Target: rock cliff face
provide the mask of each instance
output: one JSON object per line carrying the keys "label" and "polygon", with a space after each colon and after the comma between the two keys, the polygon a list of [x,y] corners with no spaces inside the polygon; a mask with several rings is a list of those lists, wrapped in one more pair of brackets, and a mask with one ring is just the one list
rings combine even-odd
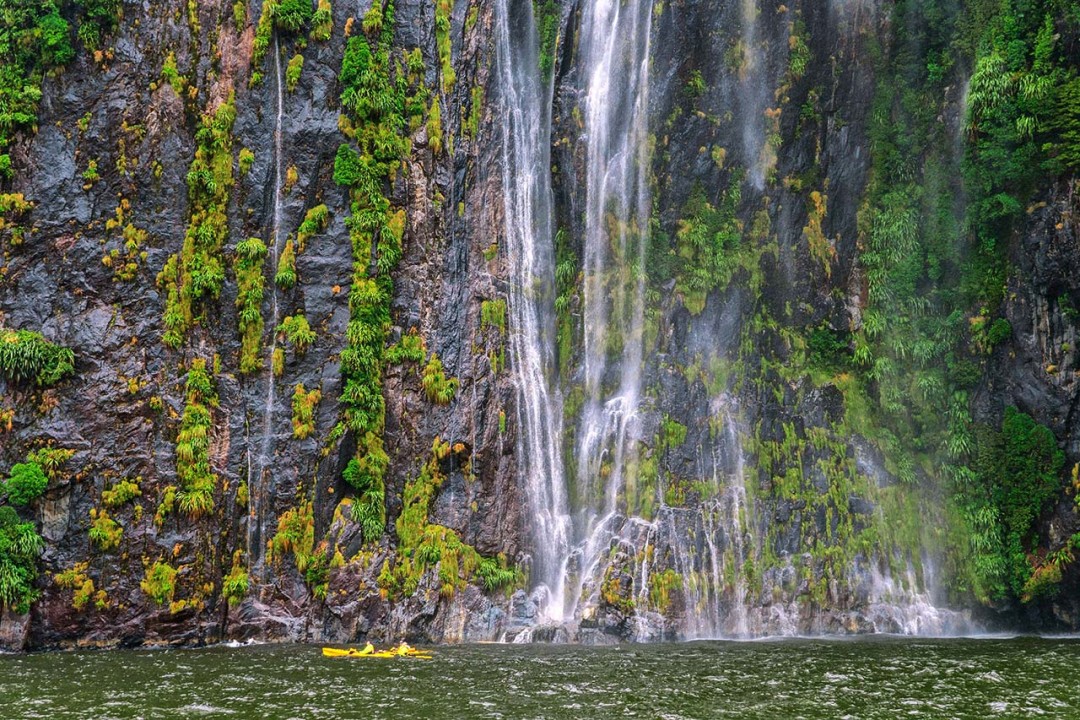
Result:
{"label": "rock cliff face", "polygon": [[[1080,459],[1076,349],[1080,284],[1076,184],[1068,168],[1032,186],[997,249],[1005,290],[992,301],[956,289],[978,245],[965,221],[971,188],[956,180],[977,132],[964,119],[977,58],[957,45],[955,62],[913,102],[899,93],[902,64],[925,50],[912,35],[933,13],[887,3],[706,0],[647,4],[647,151],[636,167],[646,191],[636,219],[609,201],[599,209],[603,243],[623,231],[641,255],[591,267],[594,63],[587,20],[607,4],[396,0],[392,3],[168,1],[123,3],[115,29],[43,78],[36,125],[16,134],[3,192],[34,204],[0,224],[0,327],[35,331],[75,353],[74,373],[48,388],[0,371],[0,476],[35,452],[49,479],[44,495],[18,512],[44,539],[30,612],[4,611],[0,643],[15,647],[212,642],[228,639],[477,641],[517,635],[590,641],[795,632],[948,632],[966,627],[960,609],[984,606],[986,621],[1075,628],[1080,621],[1072,538],[1080,529],[1068,474]],[[535,547],[536,504],[523,456],[530,427],[511,350],[518,258],[508,248],[506,147],[510,101],[496,51],[503,11],[539,60],[536,72],[550,95],[551,235],[532,299],[555,328],[547,380],[559,399],[571,535],[562,550]],[[994,593],[978,566],[980,531],[949,498],[978,483],[981,432],[997,432],[1011,406],[1049,428],[1066,457],[1053,468],[1054,488],[1027,528],[992,524],[997,543],[1015,529],[1031,576],[1057,575],[1055,582]],[[591,398],[625,385],[628,346],[640,346],[638,401],[620,441],[583,455]],[[911,210],[917,241],[886,238],[888,219],[906,212],[888,192],[895,177],[927,189]],[[638,294],[641,311],[590,326],[590,286],[613,298]],[[558,553],[564,586],[538,591],[537,559]],[[1057,58],[1076,48],[1075,18],[1058,18]],[[598,340],[609,367],[590,390],[590,345]],[[60,4],[73,38],[87,3]],[[986,328],[1001,317],[1010,330],[991,343]],[[909,257],[918,257],[911,278],[897,280]]]}

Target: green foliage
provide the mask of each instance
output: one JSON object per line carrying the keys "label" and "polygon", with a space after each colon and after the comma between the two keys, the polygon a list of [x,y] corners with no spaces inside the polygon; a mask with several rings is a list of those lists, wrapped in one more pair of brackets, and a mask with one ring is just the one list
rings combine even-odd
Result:
{"label": "green foliage", "polygon": [[346,334],[346,346],[340,355],[343,390],[339,399],[344,417],[333,433],[354,432],[357,440],[357,459],[372,501],[355,503],[353,513],[360,513],[368,534],[375,532],[382,500],[375,501],[388,463],[381,438],[385,420],[385,404],[382,394],[382,373],[393,283],[390,274],[400,258],[405,224],[404,210],[394,210],[387,195],[388,182],[409,149],[405,136],[405,99],[408,81],[399,65],[390,61],[395,20],[393,0],[383,8],[375,2],[362,21],[365,34],[348,38],[339,77],[342,86],[341,103],[346,114],[345,133],[356,144],[342,143],[335,158],[334,181],[350,189],[351,215],[346,221],[353,252],[353,277],[349,297],[350,319]]}
{"label": "green foliage", "polygon": [[37,561],[45,544],[32,522],[22,522],[14,509],[8,506],[0,506],[0,606],[21,614],[29,611],[30,604],[40,596],[34,585],[39,573]]}
{"label": "green foliage", "polygon": [[295,347],[298,353],[303,354],[316,338],[316,333],[310,329],[308,322],[303,314],[298,314],[286,317],[276,330],[284,335],[285,339]]}
{"label": "green foliage", "polygon": [[140,583],[140,589],[159,605],[170,603],[174,597],[176,576],[178,571],[166,562],[159,559],[152,564],[146,571],[143,579]]}
{"label": "green foliage", "polygon": [[7,2],[0,11],[0,77],[0,172],[9,178],[12,173],[11,159],[7,152],[17,132],[34,128],[37,121],[37,106],[41,96],[40,86],[45,73],[68,62],[74,58],[69,24],[60,13],[60,6],[52,0],[38,2]]}
{"label": "green foliage", "polygon": [[39,386],[46,387],[54,385],[66,376],[74,373],[74,354],[72,350],[51,343],[38,333],[26,330],[7,330],[0,327],[0,374],[14,382],[23,382],[32,381]]}
{"label": "green foliage", "polygon": [[221,594],[227,601],[230,607],[236,608],[246,595],[249,587],[249,577],[246,569],[242,563],[242,551],[238,550],[233,554],[232,565],[229,573],[223,578]]}
{"label": "green foliage", "polygon": [[9,476],[2,488],[6,493],[8,501],[14,505],[23,506],[27,505],[42,495],[47,487],[48,480],[41,466],[33,462],[13,464]]}
{"label": "green foliage", "polygon": [[233,4],[233,16],[235,28],[237,33],[242,33],[247,24],[247,6],[245,0],[236,0]]}
{"label": "green foliage", "polygon": [[241,174],[242,175],[246,175],[250,170],[254,162],[255,157],[253,152],[245,147],[240,149],[238,156],[238,168]]}
{"label": "green foliage", "polygon": [[307,392],[304,386],[301,382],[295,386],[294,393],[292,397],[292,424],[294,437],[302,440],[307,438],[315,429],[314,411],[321,399],[321,390],[317,388]]}
{"label": "green foliage", "polygon": [[687,96],[693,100],[700,98],[705,92],[707,88],[702,74],[700,70],[695,69],[691,71],[690,76],[687,82],[685,90]]}
{"label": "green foliage", "polygon": [[143,494],[139,485],[140,477],[133,480],[123,479],[116,483],[109,489],[103,490],[102,495],[102,502],[107,507],[113,508],[124,504]]}
{"label": "green foliage", "polygon": [[509,589],[521,581],[520,569],[508,567],[505,556],[501,554],[496,558],[482,558],[476,568],[476,575],[480,580],[487,591],[492,592],[502,589]]}
{"label": "green foliage", "polygon": [[399,541],[397,554],[392,567],[388,561],[380,574],[379,585],[384,591],[411,597],[416,592],[421,576],[430,569],[435,569],[441,585],[440,595],[450,597],[472,579],[478,579],[487,590],[508,589],[522,582],[523,576],[519,569],[507,567],[505,558],[484,558],[472,547],[462,541],[454,530],[427,521],[430,505],[445,480],[440,464],[452,456],[452,446],[435,437],[430,460],[421,468],[418,477],[406,483],[402,499],[404,507],[395,524]]}
{"label": "green foliage", "polygon": [[377,452],[367,452],[363,457],[351,459],[342,473],[343,479],[357,492],[357,498],[352,507],[352,520],[361,525],[364,542],[375,542],[382,534],[386,525],[384,475],[389,463],[388,457],[382,450],[380,441]]}
{"label": "green foliage", "polygon": [[554,0],[533,0],[534,21],[537,29],[539,40],[539,64],[542,78],[546,81],[550,81],[554,69],[555,53],[561,17],[561,8],[559,3]]}
{"label": "green foliage", "polygon": [[685,206],[676,234],[678,260],[675,273],[676,289],[690,313],[696,315],[703,311],[708,293],[717,288],[725,287],[740,266],[741,258],[739,254],[742,227],[735,214],[741,196],[739,178],[734,178],[721,199],[719,207],[714,207],[707,199],[703,188],[699,183],[695,186]]}
{"label": "green foliage", "polygon": [[239,367],[241,373],[249,373],[258,371],[262,364],[260,354],[264,322],[261,310],[265,283],[263,268],[268,251],[266,245],[258,238],[252,237],[238,243],[236,249],[237,258],[234,266],[238,285],[236,304],[238,315],[238,323],[241,339],[241,351]]}
{"label": "green foliage", "polygon": [[180,253],[171,256],[157,278],[158,286],[164,289],[166,294],[163,341],[170,347],[179,348],[195,319],[194,304],[201,299],[218,298],[224,279],[224,268],[221,251],[228,234],[227,208],[230,190],[233,184],[232,128],[236,118],[235,96],[231,93],[227,101],[221,104],[214,113],[203,115],[200,127],[195,136],[197,147],[187,178],[191,215]]}
{"label": "green foliage", "polygon": [[186,402],[176,443],[177,475],[181,484],[176,493],[176,500],[180,510],[194,520],[212,511],[214,506],[213,494],[216,488],[217,478],[210,470],[209,448],[212,419],[210,406],[216,406],[217,400],[212,378],[206,368],[205,359],[194,359],[186,383]]}
{"label": "green foliage", "polygon": [[301,54],[297,53],[288,62],[285,74],[286,80],[286,87],[289,92],[293,92],[298,84],[304,62],[304,58]]}
{"label": "green foliage", "polygon": [[441,66],[441,86],[443,94],[448,94],[452,92],[456,76],[451,55],[451,40],[450,40],[452,0],[435,0],[435,24],[436,44]]}
{"label": "green foliage", "polygon": [[309,37],[314,41],[324,42],[330,39],[333,28],[332,8],[330,0],[319,0],[317,9],[311,19],[312,29]]}
{"label": "green foliage", "polygon": [[102,35],[111,31],[117,26],[123,0],[75,0],[82,11],[78,31],[78,37],[90,49],[96,49],[100,44]]}
{"label": "green foliage", "polygon": [[992,496],[999,510],[1005,538],[1005,548],[1012,570],[1010,582],[1013,592],[1019,594],[1031,571],[1024,551],[1031,546],[1035,522],[1039,515],[1062,488],[1060,473],[1065,456],[1058,448],[1055,438],[1049,429],[1036,423],[1031,417],[1010,407],[1006,409],[999,438],[991,447],[981,449],[987,457],[980,457],[979,465],[981,480],[992,483]]}
{"label": "green foliage", "polygon": [[385,362],[392,364],[400,364],[407,361],[415,363],[423,362],[426,356],[423,339],[419,334],[416,328],[412,328],[402,336],[400,341],[387,348],[384,355]]}
{"label": "green foliage", "polygon": [[505,299],[493,300],[495,301],[484,300],[481,304],[481,330],[492,327],[497,329],[501,335],[505,335],[507,327],[506,323],[507,319],[507,307]]}
{"label": "green foliage", "polygon": [[451,403],[459,386],[459,381],[455,378],[447,378],[441,361],[436,353],[433,353],[423,371],[422,378],[422,386],[429,401],[441,405],[447,405]]}
{"label": "green foliage", "polygon": [[280,256],[275,276],[275,284],[283,290],[291,289],[297,282],[295,249],[291,236],[287,241]]}
{"label": "green foliage", "polygon": [[325,204],[320,204],[310,209],[306,212],[305,217],[298,229],[296,239],[298,252],[303,252],[308,239],[317,234],[325,230],[329,221],[329,210]]}
{"label": "green foliage", "polygon": [[108,551],[119,546],[123,536],[123,528],[114,520],[110,517],[105,509],[92,508],[89,513],[92,521],[89,533],[89,540],[103,551]]}
{"label": "green foliage", "polygon": [[294,33],[303,30],[313,18],[314,12],[310,0],[278,0],[273,14],[276,27],[280,30]]}
{"label": "green foliage", "polygon": [[314,519],[311,501],[301,502],[299,507],[285,511],[279,519],[277,531],[270,543],[270,558],[275,561],[280,561],[287,553],[292,555],[297,569],[314,595],[318,597],[325,597],[328,580],[328,571],[329,561],[325,542],[316,547],[314,541]]}

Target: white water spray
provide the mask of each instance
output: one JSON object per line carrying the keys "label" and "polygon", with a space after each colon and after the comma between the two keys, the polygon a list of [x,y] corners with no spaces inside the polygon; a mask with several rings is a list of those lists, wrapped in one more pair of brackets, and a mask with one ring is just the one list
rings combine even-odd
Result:
{"label": "white water spray", "polygon": [[503,194],[507,248],[512,275],[509,287],[510,347],[517,388],[517,455],[533,515],[534,580],[548,591],[543,610],[551,621],[563,620],[563,593],[570,536],[569,514],[561,450],[562,403],[554,377],[554,275],[550,170],[550,83],[541,80],[537,37],[530,0],[498,0],[496,7],[496,61],[506,120],[502,140]]}
{"label": "white water spray", "polygon": [[641,0],[598,0],[584,6],[581,36],[581,65],[585,68],[586,200],[583,295],[585,404],[579,423],[576,453],[578,460],[577,489],[581,508],[576,521],[581,571],[571,592],[571,614],[581,595],[583,584],[616,531],[618,496],[625,485],[627,465],[637,449],[642,378],[644,309],[644,262],[649,213],[648,78],[652,5]]}
{"label": "white water spray", "polygon": [[[272,281],[270,287],[271,309],[271,341],[268,351],[267,365],[270,369],[267,386],[267,394],[263,411],[262,431],[259,454],[253,467],[249,454],[248,474],[249,510],[247,541],[253,571],[261,577],[264,572],[264,543],[253,534],[265,526],[264,498],[267,492],[267,469],[272,460],[274,440],[273,427],[274,405],[276,401],[276,379],[273,369],[273,357],[277,347],[277,327],[279,319],[278,295],[276,286]],[[273,221],[269,246],[272,272],[276,271],[281,249],[282,197],[282,126],[284,111],[284,81],[277,35],[275,33],[273,50],[276,84],[276,114],[274,136],[274,177],[273,184],[274,202]]]}

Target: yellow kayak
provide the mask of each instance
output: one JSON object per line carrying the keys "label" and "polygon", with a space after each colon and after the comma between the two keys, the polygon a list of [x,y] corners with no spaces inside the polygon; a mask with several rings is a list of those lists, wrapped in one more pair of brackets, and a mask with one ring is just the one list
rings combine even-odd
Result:
{"label": "yellow kayak", "polygon": [[365,653],[355,648],[342,649],[329,647],[322,647],[322,653],[325,657],[338,658],[374,658],[385,659],[397,657],[413,657],[421,659],[431,659],[431,651],[424,651],[412,649],[403,656],[396,651],[392,650]]}

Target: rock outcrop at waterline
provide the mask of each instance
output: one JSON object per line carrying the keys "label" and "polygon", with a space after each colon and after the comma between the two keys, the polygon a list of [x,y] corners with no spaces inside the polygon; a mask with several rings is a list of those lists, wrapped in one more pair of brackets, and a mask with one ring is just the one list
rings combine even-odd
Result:
{"label": "rock outcrop at waterline", "polygon": [[[585,402],[585,270],[588,176],[588,68],[580,52],[582,3],[506,3],[513,16],[535,12],[537,74],[551,89],[550,171],[552,293],[511,293],[517,259],[508,253],[503,154],[506,102],[496,51],[500,3],[488,2],[265,2],[122,3],[96,44],[75,37],[90,20],[83,3],[59,3],[75,53],[44,75],[36,122],[22,124],[8,149],[14,171],[2,183],[0,326],[33,331],[75,353],[74,372],[48,387],[0,369],[0,476],[35,452],[49,479],[44,495],[18,512],[44,539],[28,613],[3,612],[2,643],[17,647],[266,640],[482,640],[519,635],[588,641],[799,632],[945,632],[960,629],[942,608],[991,607],[990,621],[1073,628],[1078,621],[1071,539],[1079,529],[1068,475],[1080,457],[1076,418],[1077,203],[1070,169],[1036,185],[998,247],[1006,290],[995,299],[957,287],[975,248],[966,220],[975,190],[954,181],[979,132],[964,117],[976,56],[960,48],[942,75],[909,83],[933,104],[925,118],[899,95],[910,54],[927,65],[911,28],[928,24],[927,13],[887,4],[706,1],[649,5],[647,228],[601,212],[605,229],[644,236],[644,267],[620,257],[593,279],[606,289],[641,280],[641,326],[601,329],[607,358],[625,358],[626,343],[642,343],[641,402],[618,462],[626,471],[598,549],[566,548],[566,629],[551,626],[531,568],[537,554],[521,438],[527,433],[510,342],[519,301],[543,302],[557,334],[547,381],[562,399],[565,477],[594,464],[600,487],[616,461],[613,447],[595,458],[576,458]],[[1010,406],[1048,427],[1065,455],[1052,495],[1022,540],[1034,587],[972,567],[979,532],[1007,542],[1000,505],[990,528],[974,527],[949,500],[979,477],[980,439],[999,430]],[[566,512],[583,540],[596,499],[568,480]],[[879,246],[895,216],[919,228],[898,258]],[[1057,64],[1077,44],[1073,20],[1055,17]],[[910,207],[882,187],[905,181],[926,190]]]}

